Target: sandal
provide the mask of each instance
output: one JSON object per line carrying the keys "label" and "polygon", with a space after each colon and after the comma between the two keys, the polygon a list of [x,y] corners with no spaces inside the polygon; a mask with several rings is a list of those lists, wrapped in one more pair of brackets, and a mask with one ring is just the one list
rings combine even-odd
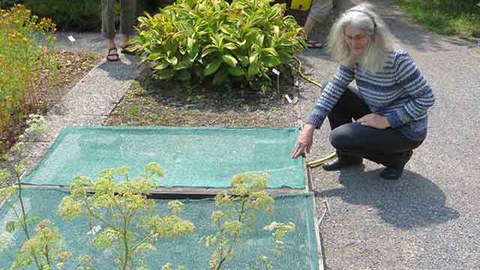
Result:
{"label": "sandal", "polygon": [[113,47],[108,50],[108,55],[107,53],[106,60],[109,62],[115,62],[119,60],[119,54],[117,52],[117,48],[115,47]]}
{"label": "sandal", "polygon": [[306,40],[307,46],[309,48],[314,48],[319,49],[324,47],[324,46],[323,42],[311,40]]}

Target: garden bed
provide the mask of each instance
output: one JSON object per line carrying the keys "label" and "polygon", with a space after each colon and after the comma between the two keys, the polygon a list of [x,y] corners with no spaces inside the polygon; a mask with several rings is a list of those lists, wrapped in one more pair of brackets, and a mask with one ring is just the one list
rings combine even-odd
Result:
{"label": "garden bed", "polygon": [[[42,79],[49,72],[56,74],[55,86],[52,87],[47,80],[41,80],[35,85],[38,98],[36,101],[38,108],[35,113],[40,114],[44,114],[70,90],[74,86],[100,61],[101,57],[98,55],[91,52],[71,52],[63,50],[57,50],[56,55],[57,69],[53,71],[45,70],[43,72]],[[19,122],[12,121],[7,133],[2,137],[0,139],[5,148],[0,148],[0,153],[6,149],[8,149],[17,141],[18,137],[24,130],[24,124],[20,124]]]}
{"label": "garden bed", "polygon": [[293,106],[283,95],[288,94],[292,99],[298,95],[298,88],[285,81],[280,88],[283,94],[264,95],[237,91],[212,91],[213,86],[209,89],[194,87],[175,81],[164,82],[153,79],[149,71],[145,71],[132,85],[127,93],[106,120],[104,124],[115,126],[121,125],[140,126],[219,126],[242,127],[286,127],[297,126],[298,116]]}

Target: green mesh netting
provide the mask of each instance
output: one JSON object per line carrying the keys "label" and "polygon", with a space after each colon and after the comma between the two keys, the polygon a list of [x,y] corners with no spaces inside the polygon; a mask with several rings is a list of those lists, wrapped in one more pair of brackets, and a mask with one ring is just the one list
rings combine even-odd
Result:
{"label": "green mesh netting", "polygon": [[[262,231],[263,226],[269,224],[273,221],[282,222],[294,222],[297,230],[284,238],[285,245],[281,257],[274,261],[273,269],[297,270],[306,269],[319,269],[319,261],[313,214],[313,203],[312,194],[306,195],[275,196],[275,212],[271,215],[265,214],[258,217],[253,233],[248,234],[236,248],[236,255],[231,261],[227,261],[223,269],[265,269],[258,257],[262,254],[271,256],[270,250],[272,246],[270,233]],[[145,255],[145,260],[151,269],[159,269],[166,263],[170,262],[176,266],[183,265],[190,269],[208,269],[208,264],[212,251],[197,243],[201,236],[214,233],[213,229],[210,225],[210,214],[216,208],[212,199],[202,199],[200,200],[183,200],[185,206],[180,216],[194,222],[196,227],[195,233],[188,237],[181,237],[174,239],[160,239],[155,251],[149,252]],[[55,214],[57,205],[66,192],[55,190],[24,190],[23,196],[29,216],[36,216],[53,221],[65,238],[65,246],[76,257],[83,255],[91,255],[93,259],[93,269],[100,270],[120,269],[117,265],[112,263],[113,254],[112,250],[97,250],[92,247],[93,236],[88,233],[90,229],[88,222],[85,218],[75,218],[71,221],[64,221]],[[0,208],[0,240],[9,242],[10,246],[0,253],[0,269],[8,269],[15,255],[24,239],[23,235],[18,231],[13,234],[5,233],[5,222],[13,219],[13,210],[5,205]],[[159,213],[167,213],[167,200],[156,200],[156,208]],[[79,265],[72,260],[65,265],[65,269],[75,269]],[[18,203],[14,196],[11,203],[18,208]],[[95,222],[92,226],[99,225]]]}
{"label": "green mesh netting", "polygon": [[211,187],[229,187],[231,176],[243,172],[267,172],[269,176],[269,188],[283,187],[300,188],[305,187],[302,159],[290,159],[290,152],[298,134],[298,129],[292,128],[191,128],[143,127],[74,127],[64,129],[37,167],[23,182],[26,183],[44,185],[66,185],[72,182],[76,174],[96,177],[100,169],[129,165],[132,177],[140,174],[145,164],[154,161],[160,163],[165,170],[165,175],[160,181],[160,186]]}

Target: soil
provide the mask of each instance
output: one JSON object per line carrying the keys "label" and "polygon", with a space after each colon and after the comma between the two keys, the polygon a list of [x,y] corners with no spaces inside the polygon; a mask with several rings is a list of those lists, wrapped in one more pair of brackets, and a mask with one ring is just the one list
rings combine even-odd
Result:
{"label": "soil", "polygon": [[292,100],[298,91],[297,87],[283,83],[279,93],[273,93],[269,95],[265,95],[258,93],[242,93],[224,90],[216,91],[204,87],[194,87],[174,81],[163,82],[153,79],[148,71],[142,73],[140,77],[134,82],[128,92],[116,107],[105,122],[104,125],[122,125],[145,126],[149,125],[166,126],[196,126],[263,127],[279,127],[296,126],[298,117],[293,104],[288,102],[284,95],[288,94]]}

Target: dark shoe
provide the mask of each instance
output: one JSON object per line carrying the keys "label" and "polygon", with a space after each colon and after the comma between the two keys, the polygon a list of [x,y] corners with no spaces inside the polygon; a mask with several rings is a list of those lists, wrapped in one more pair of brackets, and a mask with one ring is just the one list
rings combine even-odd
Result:
{"label": "dark shoe", "polygon": [[362,163],[362,158],[335,158],[332,160],[327,162],[322,165],[323,169],[327,171],[331,171],[338,170],[342,168],[350,166],[361,165]]}
{"label": "dark shoe", "polygon": [[114,62],[119,61],[119,56],[117,50],[117,48],[115,47],[113,47],[109,49],[108,52],[107,57],[106,55],[106,60],[110,62]]}
{"label": "dark shoe", "polygon": [[401,176],[403,172],[403,167],[402,169],[400,168],[386,167],[380,174],[381,178],[382,178],[386,180],[397,180]]}

